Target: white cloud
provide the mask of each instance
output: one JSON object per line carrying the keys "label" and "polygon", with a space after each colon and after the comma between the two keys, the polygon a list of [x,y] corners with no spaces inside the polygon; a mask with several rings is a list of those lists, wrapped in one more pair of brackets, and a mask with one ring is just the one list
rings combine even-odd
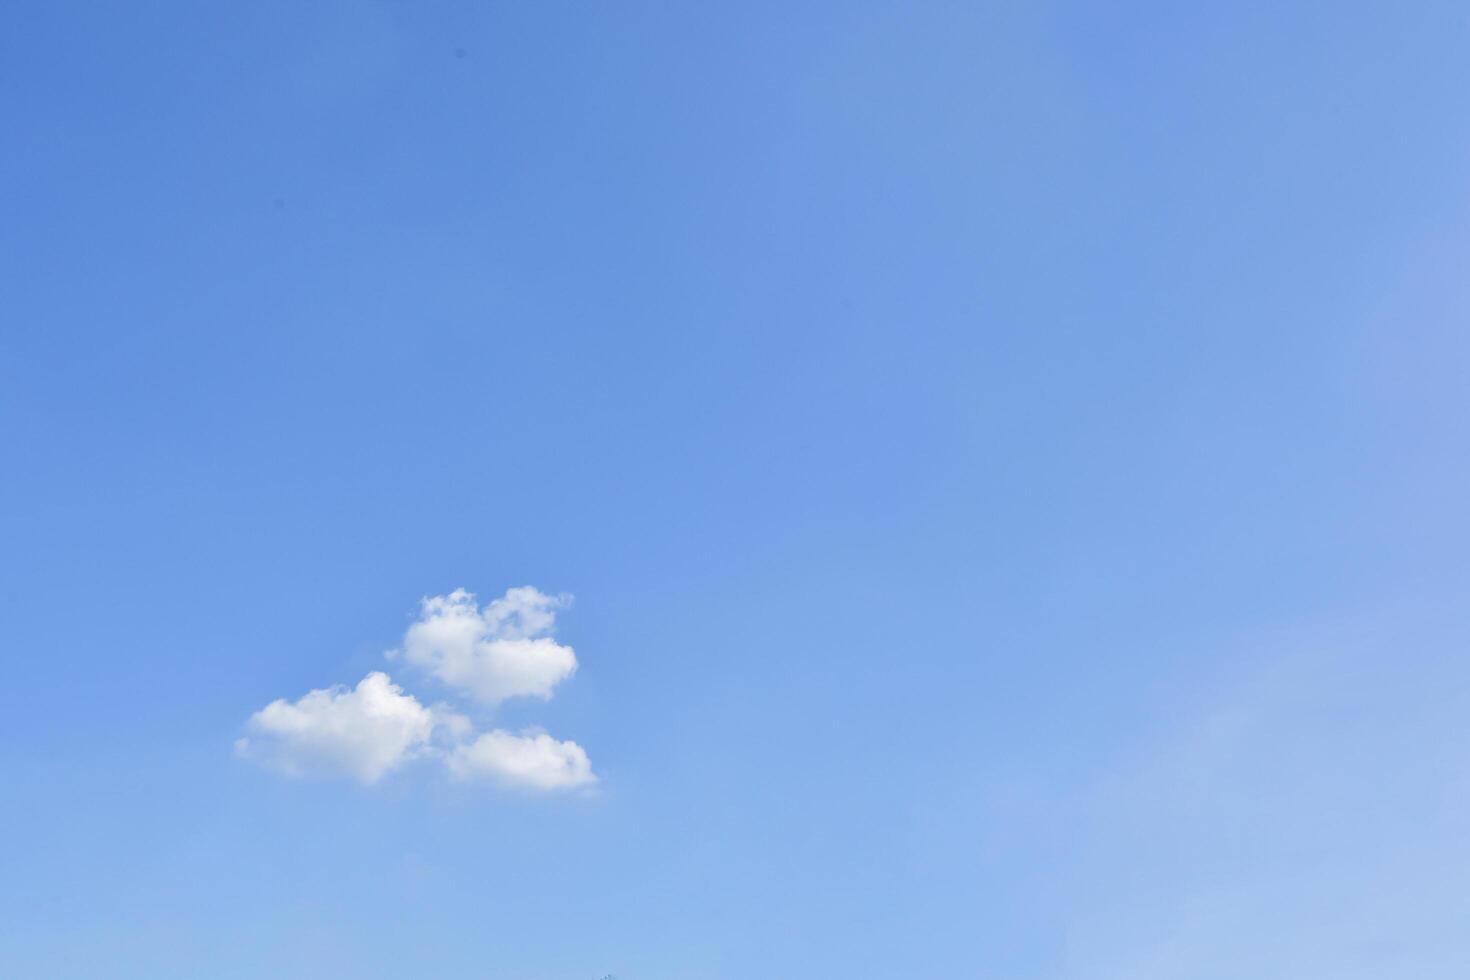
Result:
{"label": "white cloud", "polygon": [[[280,698],[249,717],[246,736],[235,742],[238,755],[290,776],[348,776],[370,785],[413,759],[433,759],[459,779],[487,778],[506,786],[545,791],[571,789],[597,783],[586,752],[574,741],[559,741],[537,728],[514,734],[498,728],[479,735],[470,719],[440,705],[426,707],[381,672],[372,672],[352,689],[341,686],[311,691],[294,702]],[[569,604],[569,597],[551,597],[531,587],[509,589],[504,596],[479,607],[474,595],[464,590],[422,600],[419,618],[408,629],[401,649],[387,653],[390,659],[401,657],[459,692],[490,706],[520,695],[550,699],[556,685],[576,672],[577,663],[573,650],[551,638],[557,611]]]}
{"label": "white cloud", "polygon": [[573,649],[552,639],[556,610],[565,607],[570,599],[545,595],[531,586],[509,589],[504,596],[477,608],[475,596],[463,589],[422,600],[420,618],[407,630],[401,650],[390,653],[430,673],[442,682],[492,706],[510,698],[525,696],[549,699],[556,685],[571,676],[578,666]]}
{"label": "white cloud", "polygon": [[597,781],[586,752],[574,741],[559,741],[546,733],[532,730],[516,735],[500,729],[482,735],[473,742],[456,747],[445,759],[450,771],[459,778],[488,777],[506,786],[545,790],[568,789],[590,785]]}
{"label": "white cloud", "polygon": [[251,736],[237,740],[236,747],[240,754],[293,777],[349,775],[369,785],[408,760],[428,751],[437,724],[452,730],[464,730],[465,720],[427,708],[392,682],[386,673],[374,672],[364,677],[352,691],[342,686],[313,690],[293,703],[280,698],[251,716],[246,726]]}

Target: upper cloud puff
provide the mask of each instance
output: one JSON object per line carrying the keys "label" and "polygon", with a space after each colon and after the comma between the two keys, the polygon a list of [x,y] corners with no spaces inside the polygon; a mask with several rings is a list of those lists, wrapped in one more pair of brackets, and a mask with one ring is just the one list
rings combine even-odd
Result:
{"label": "upper cloud puff", "polygon": [[555,611],[568,605],[569,598],[548,596],[533,587],[510,588],[503,597],[477,608],[475,595],[463,589],[422,600],[420,618],[407,630],[402,648],[389,656],[400,655],[409,663],[427,671],[441,681],[491,706],[511,698],[525,696],[549,699],[556,685],[571,676],[578,666],[573,649],[549,637],[555,626]]}
{"label": "upper cloud puff", "polygon": [[[323,776],[350,775],[368,785],[427,748],[437,723],[451,719],[439,717],[392,682],[386,673],[374,672],[364,677],[352,691],[342,686],[311,691],[293,703],[280,698],[253,714],[246,725],[252,737],[238,739],[235,747],[240,754],[292,776]],[[455,728],[461,720],[452,719]]]}

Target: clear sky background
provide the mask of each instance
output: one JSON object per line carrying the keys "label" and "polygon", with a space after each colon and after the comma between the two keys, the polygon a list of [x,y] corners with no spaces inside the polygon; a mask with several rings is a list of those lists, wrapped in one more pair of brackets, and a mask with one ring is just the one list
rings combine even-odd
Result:
{"label": "clear sky background", "polygon": [[[1458,3],[1178,3],[62,2],[15,0],[0,6],[0,614],[0,976],[61,978],[500,978],[520,980],[972,977],[1051,980],[1434,980],[1464,977],[1470,912],[1470,455],[1470,14]],[[544,729],[585,748],[599,782],[574,792],[517,792],[415,760],[375,781],[282,778],[232,748],[262,706],[386,670],[428,704],[445,692],[383,653],[400,645],[424,598],[463,587],[488,600],[522,584],[576,597],[555,625],[581,664],[550,701],[510,700],[475,723]]]}

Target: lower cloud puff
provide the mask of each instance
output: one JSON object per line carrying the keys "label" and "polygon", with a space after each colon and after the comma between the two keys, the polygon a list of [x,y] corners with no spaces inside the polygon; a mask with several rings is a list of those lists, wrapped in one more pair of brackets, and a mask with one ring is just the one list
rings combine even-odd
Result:
{"label": "lower cloud puff", "polygon": [[457,779],[488,778],[504,786],[543,791],[572,789],[596,783],[587,754],[575,741],[559,741],[538,729],[516,734],[497,729],[475,737],[470,720],[440,706],[426,707],[381,672],[372,672],[351,689],[341,686],[311,691],[294,702],[278,699],[251,716],[247,723],[248,736],[235,742],[237,754],[288,776],[307,778],[349,777],[370,785],[414,758],[441,761]]}
{"label": "lower cloud puff", "polygon": [[597,781],[585,751],[574,741],[559,741],[544,732],[530,730],[518,735],[502,730],[495,730],[480,736],[472,742],[456,747],[445,757],[449,769],[457,778],[489,777],[504,785],[542,790],[569,789],[591,785]]}
{"label": "lower cloud puff", "polygon": [[236,742],[237,753],[292,777],[350,776],[370,785],[409,759],[426,753],[436,726],[436,713],[402,691],[384,672],[373,672],[364,677],[352,691],[341,686],[314,690],[292,703],[280,698],[251,716],[246,726],[251,735]]}

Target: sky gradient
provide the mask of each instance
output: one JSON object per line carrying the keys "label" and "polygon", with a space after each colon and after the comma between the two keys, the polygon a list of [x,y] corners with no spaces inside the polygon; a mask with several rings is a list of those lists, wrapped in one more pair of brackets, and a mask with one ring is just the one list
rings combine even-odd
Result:
{"label": "sky gradient", "polygon": [[[976,977],[1010,980],[1457,980],[1465,974],[1470,852],[1470,454],[1470,18],[1460,4],[871,3],[11,2],[0,13],[0,645],[9,689],[0,727],[0,976],[61,978],[430,978],[524,980]],[[463,647],[404,645],[427,600],[468,589],[483,604],[524,586],[556,600],[554,629],[508,635],[486,618]],[[289,740],[307,715],[255,713],[319,690],[330,733],[361,718],[347,692],[380,671],[367,690],[402,723],[386,741]],[[538,640],[576,652],[515,687],[485,659]]]}

